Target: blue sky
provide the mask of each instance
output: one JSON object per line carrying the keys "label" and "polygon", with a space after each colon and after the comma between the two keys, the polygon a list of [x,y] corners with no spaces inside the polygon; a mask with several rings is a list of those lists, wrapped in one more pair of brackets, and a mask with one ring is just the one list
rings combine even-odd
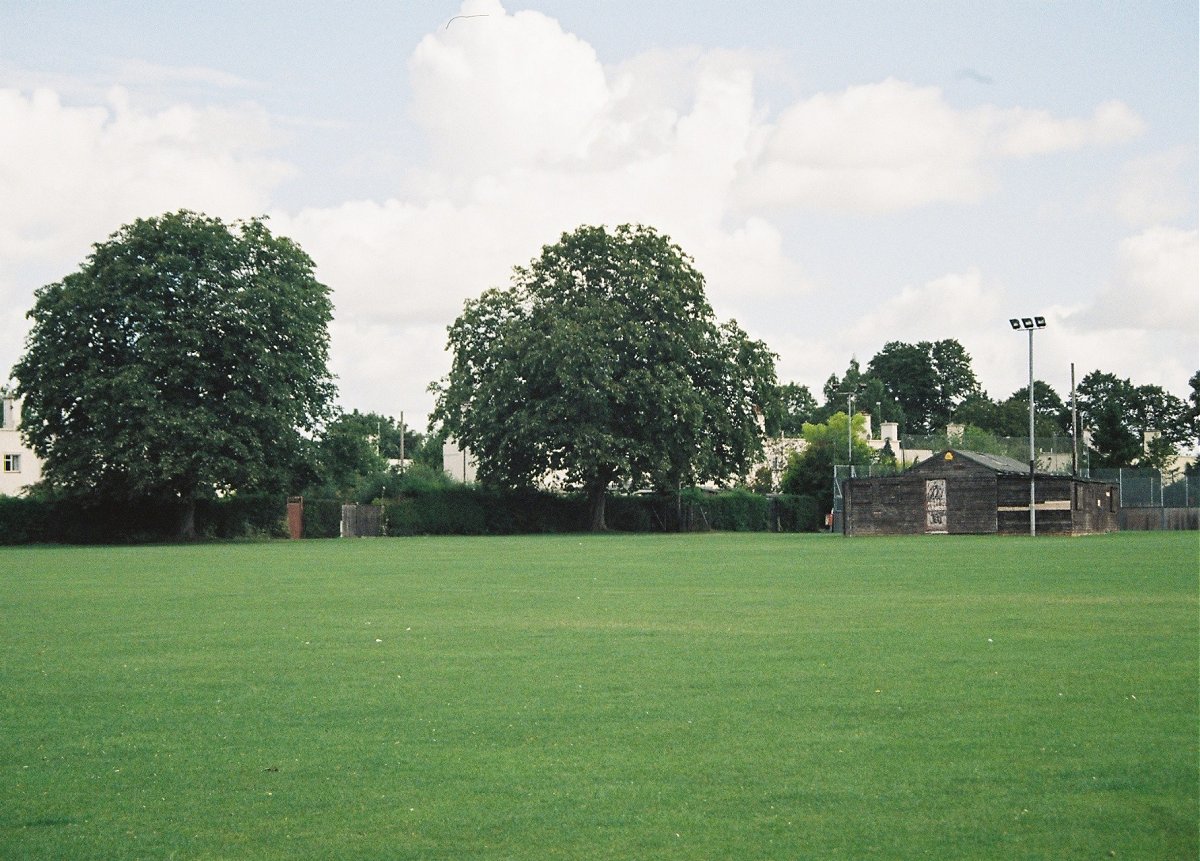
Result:
{"label": "blue sky", "polygon": [[0,3],[0,365],[17,358],[35,288],[76,268],[90,246],[133,218],[187,206],[231,219],[263,214],[312,254],[337,306],[332,358],[345,406],[417,418],[431,407],[426,385],[448,369],[444,332],[467,298],[506,282],[509,270],[579,223],[642,221],[672,235],[706,272],[711,303],[780,353],[779,376],[818,388],[854,356],[864,363],[889,340],[959,338],[989,394],[1003,398],[1025,382],[1024,341],[1006,329],[1009,315],[1045,313],[1051,326],[1037,338],[1037,373],[1066,395],[1071,361],[1080,377],[1095,367],[1183,393],[1199,364],[1197,296],[1198,19],[1196,3],[790,3],[499,1],[423,2]]}

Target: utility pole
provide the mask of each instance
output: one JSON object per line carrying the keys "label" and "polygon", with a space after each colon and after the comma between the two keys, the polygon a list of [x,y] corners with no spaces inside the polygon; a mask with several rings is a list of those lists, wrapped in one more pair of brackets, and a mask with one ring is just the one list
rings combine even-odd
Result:
{"label": "utility pole", "polygon": [[852,427],[853,411],[853,405],[858,393],[862,392],[867,386],[863,383],[859,383],[853,390],[836,392],[836,394],[847,396],[848,430],[847,438],[848,442],[848,465],[853,465],[853,450],[852,445],[853,431]]}

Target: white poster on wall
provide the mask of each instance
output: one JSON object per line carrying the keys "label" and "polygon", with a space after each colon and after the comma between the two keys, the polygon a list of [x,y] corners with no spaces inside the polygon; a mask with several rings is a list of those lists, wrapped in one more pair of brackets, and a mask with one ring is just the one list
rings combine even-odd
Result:
{"label": "white poster on wall", "polygon": [[946,479],[931,479],[926,481],[925,493],[926,533],[947,533],[947,528],[946,514],[947,510],[946,497]]}

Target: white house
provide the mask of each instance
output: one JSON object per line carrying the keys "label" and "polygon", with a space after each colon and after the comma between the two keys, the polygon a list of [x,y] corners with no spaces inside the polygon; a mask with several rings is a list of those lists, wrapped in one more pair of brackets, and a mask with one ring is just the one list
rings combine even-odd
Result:
{"label": "white house", "polygon": [[18,431],[21,417],[20,402],[9,394],[7,390],[0,389],[0,496],[15,496],[21,494],[27,487],[41,480],[41,462],[32,451],[24,444]]}
{"label": "white house", "polygon": [[452,478],[462,483],[469,484],[475,483],[477,479],[477,462],[469,449],[460,448],[455,439],[449,438],[443,443],[443,471]]}

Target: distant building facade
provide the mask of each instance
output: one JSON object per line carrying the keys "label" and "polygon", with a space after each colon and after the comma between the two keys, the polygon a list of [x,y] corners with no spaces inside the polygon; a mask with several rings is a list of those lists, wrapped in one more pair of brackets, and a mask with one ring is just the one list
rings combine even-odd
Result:
{"label": "distant building facade", "polygon": [[472,452],[468,449],[460,447],[457,441],[452,438],[448,438],[443,444],[443,469],[446,475],[459,482],[466,484],[474,484],[477,480],[477,462]]}
{"label": "distant building facade", "polygon": [[14,496],[22,494],[30,486],[41,480],[41,462],[30,448],[25,445],[18,430],[21,418],[21,405],[19,400],[13,397],[6,391],[0,389],[0,496]]}

